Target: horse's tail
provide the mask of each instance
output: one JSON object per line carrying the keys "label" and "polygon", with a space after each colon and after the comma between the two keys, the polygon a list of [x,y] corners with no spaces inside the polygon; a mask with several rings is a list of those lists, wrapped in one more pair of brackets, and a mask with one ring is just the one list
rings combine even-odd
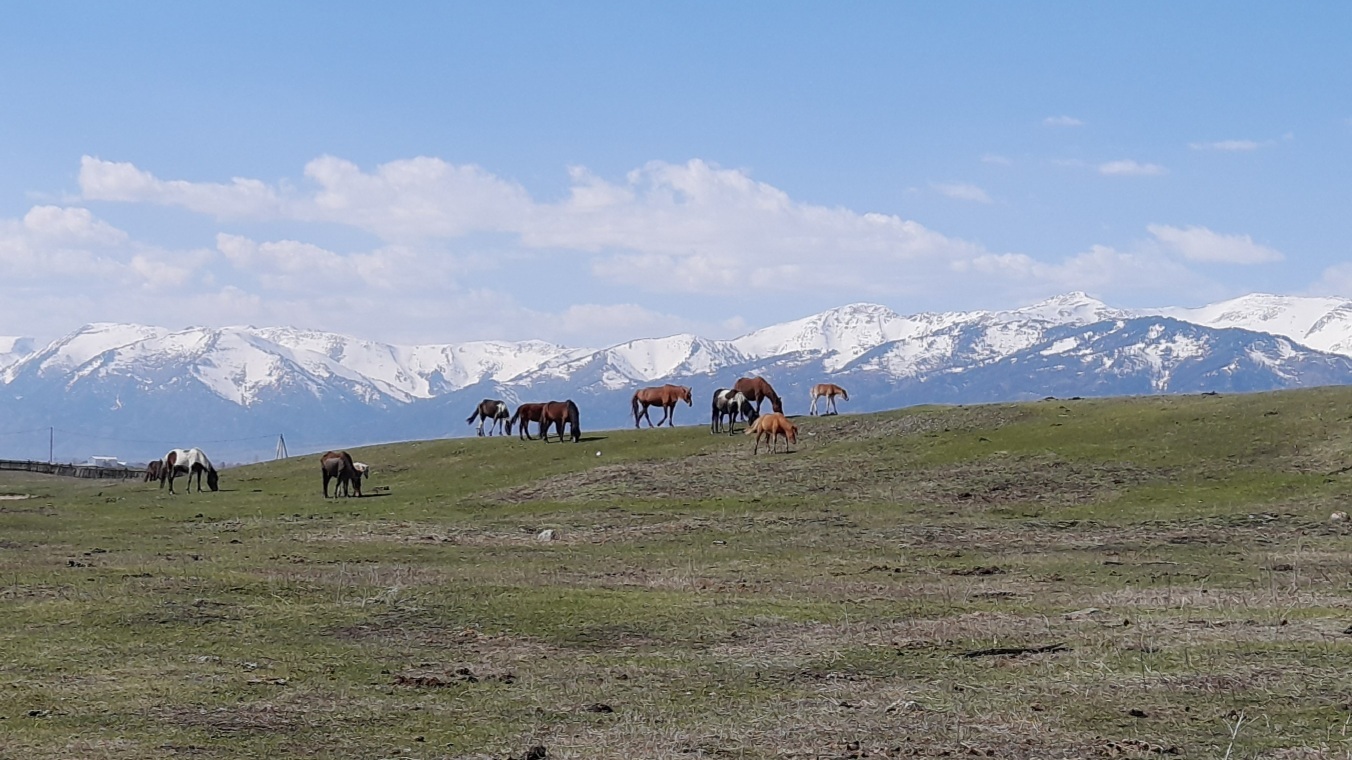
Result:
{"label": "horse's tail", "polygon": [[479,415],[480,414],[480,410],[476,408],[474,412],[470,416],[467,420],[467,424],[472,424]]}
{"label": "horse's tail", "polygon": [[755,434],[760,432],[763,421],[766,417],[757,417],[755,421],[744,430],[744,434],[747,435]]}
{"label": "horse's tail", "polygon": [[581,434],[580,429],[580,415],[578,407],[572,400],[567,400],[567,409],[568,421],[572,429],[572,437],[574,442],[580,441]]}
{"label": "horse's tail", "polygon": [[632,413],[635,419],[636,428],[639,423],[639,408],[640,404],[638,392],[635,392],[631,399],[631,405]]}

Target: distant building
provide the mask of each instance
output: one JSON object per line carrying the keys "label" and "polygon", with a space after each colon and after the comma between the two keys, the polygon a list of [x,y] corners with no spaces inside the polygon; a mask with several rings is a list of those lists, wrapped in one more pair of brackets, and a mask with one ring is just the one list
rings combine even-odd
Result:
{"label": "distant building", "polygon": [[112,456],[91,456],[89,461],[86,464],[90,466],[94,466],[106,468],[125,468],[129,465]]}

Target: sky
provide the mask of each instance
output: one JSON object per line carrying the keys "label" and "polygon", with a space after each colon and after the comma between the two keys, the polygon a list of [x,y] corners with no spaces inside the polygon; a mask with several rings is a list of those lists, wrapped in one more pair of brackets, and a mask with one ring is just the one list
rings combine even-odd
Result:
{"label": "sky", "polygon": [[902,313],[1012,308],[1078,290],[1118,307],[1199,306],[1251,292],[1352,297],[1352,3],[1211,2],[486,3],[148,2],[16,1],[0,18],[0,334],[52,340],[91,322],[122,322],[164,326],[296,326],[398,344],[539,339],[585,348],[684,332],[722,339],[853,302],[880,303]]}

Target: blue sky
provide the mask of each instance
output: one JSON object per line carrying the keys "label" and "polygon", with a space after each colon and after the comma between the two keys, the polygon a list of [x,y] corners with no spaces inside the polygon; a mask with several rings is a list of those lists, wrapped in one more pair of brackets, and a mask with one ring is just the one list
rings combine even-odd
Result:
{"label": "blue sky", "polygon": [[0,335],[58,336],[91,321],[163,325],[293,325],[403,343],[538,338],[587,347],[688,331],[719,338],[855,301],[879,302],[901,312],[1010,308],[1078,289],[1121,307],[1195,306],[1250,292],[1352,296],[1352,5],[1337,3],[564,3],[18,3],[6,4],[0,46]]}

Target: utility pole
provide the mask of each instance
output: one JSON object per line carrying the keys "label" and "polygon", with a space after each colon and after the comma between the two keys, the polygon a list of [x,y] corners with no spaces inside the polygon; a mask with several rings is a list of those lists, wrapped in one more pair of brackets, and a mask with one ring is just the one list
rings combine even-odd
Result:
{"label": "utility pole", "polygon": [[54,427],[49,427],[49,456],[48,463],[51,464],[54,462]]}
{"label": "utility pole", "polygon": [[284,435],[279,434],[279,438],[276,451],[275,459],[283,459],[288,457]]}

